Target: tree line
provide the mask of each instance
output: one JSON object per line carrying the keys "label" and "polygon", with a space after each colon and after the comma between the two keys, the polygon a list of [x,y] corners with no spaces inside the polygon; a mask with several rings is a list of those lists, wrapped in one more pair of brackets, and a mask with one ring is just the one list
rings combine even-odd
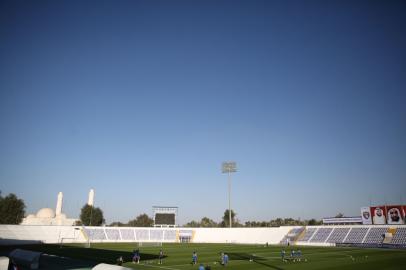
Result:
{"label": "tree line", "polygon": [[[317,225],[321,225],[323,221],[314,219],[304,220],[289,218],[278,218],[268,221],[246,221],[243,225],[236,217],[236,213],[231,209],[231,217],[232,227],[269,227],[292,226],[296,226]],[[229,209],[225,210],[225,211],[221,221],[218,223],[204,216],[200,221],[196,221],[192,220],[184,225],[186,227],[229,227]]]}
{"label": "tree line", "polygon": [[[10,194],[5,197],[3,197],[0,190],[0,224],[20,224],[25,216],[25,210],[26,206],[23,200],[18,198],[15,194]],[[236,217],[236,213],[231,209],[231,217],[232,227],[268,227],[291,226],[322,225],[322,221],[314,219],[304,220],[289,218],[278,218],[268,221],[246,221],[243,225]],[[105,221],[102,209],[86,204],[81,208],[80,219],[76,225],[95,226],[100,226],[105,224]],[[200,221],[193,220],[183,225],[185,227],[229,227],[229,211],[227,208],[220,222],[217,222],[207,217],[203,217]],[[125,223],[116,221],[111,223],[109,226],[125,227],[152,227],[154,222],[147,214],[143,213]],[[340,212],[339,216],[344,216]]]}

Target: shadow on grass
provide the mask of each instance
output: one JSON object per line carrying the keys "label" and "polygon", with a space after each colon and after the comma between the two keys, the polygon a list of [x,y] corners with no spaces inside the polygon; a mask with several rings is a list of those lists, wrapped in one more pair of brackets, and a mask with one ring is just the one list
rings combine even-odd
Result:
{"label": "shadow on grass", "polygon": [[251,258],[253,259],[253,263],[259,264],[266,267],[273,269],[280,270],[284,270],[284,269],[279,267],[265,262],[266,261],[268,261],[264,258],[258,257],[257,256],[245,253],[228,253],[230,260],[234,260],[232,259],[239,260],[250,260]]}
{"label": "shadow on grass", "polygon": [[[18,248],[28,250],[44,253],[41,257],[40,261],[41,269],[56,269],[55,266],[58,266],[57,269],[71,269],[74,267],[90,268],[100,263],[116,264],[119,257],[122,256],[125,262],[132,261],[133,254],[132,252],[124,251],[110,250],[94,248],[89,248],[70,246],[64,246],[49,244],[43,245],[22,245],[4,246],[0,247],[0,255],[7,256],[13,250]],[[140,252],[141,260],[151,260],[158,259],[158,254],[150,254]]]}

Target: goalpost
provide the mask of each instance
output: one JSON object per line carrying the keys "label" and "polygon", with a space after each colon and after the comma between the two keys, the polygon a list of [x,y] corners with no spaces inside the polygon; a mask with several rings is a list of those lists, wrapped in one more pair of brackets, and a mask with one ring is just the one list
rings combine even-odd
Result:
{"label": "goalpost", "polygon": [[78,228],[74,228],[76,229],[74,230],[79,229],[82,233],[86,241],[84,245],[85,248],[90,248],[90,238],[86,231],[85,227],[83,224],[82,226],[80,229]]}
{"label": "goalpost", "polygon": [[[74,227],[73,236],[61,236],[62,232],[60,230],[59,233],[58,242],[61,249],[63,245],[65,243],[73,243],[77,240],[78,236],[76,233],[76,231],[82,230],[79,228],[75,228]],[[87,232],[82,231],[82,232],[86,240],[89,241],[89,239],[86,233]]]}

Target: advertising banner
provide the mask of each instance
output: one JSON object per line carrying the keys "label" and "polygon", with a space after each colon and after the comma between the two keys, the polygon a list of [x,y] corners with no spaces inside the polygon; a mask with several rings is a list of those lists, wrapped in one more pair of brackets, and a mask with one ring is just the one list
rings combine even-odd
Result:
{"label": "advertising banner", "polygon": [[362,207],[361,209],[361,213],[362,223],[365,225],[370,225],[372,224],[372,220],[371,211],[370,207]]}
{"label": "advertising banner", "polygon": [[387,223],[390,224],[404,224],[404,218],[402,206],[398,205],[391,205],[386,207],[387,209]]}
{"label": "advertising banner", "polygon": [[382,225],[386,224],[386,215],[385,206],[375,206],[377,207],[372,207],[370,208],[371,210],[373,224],[378,225]]}

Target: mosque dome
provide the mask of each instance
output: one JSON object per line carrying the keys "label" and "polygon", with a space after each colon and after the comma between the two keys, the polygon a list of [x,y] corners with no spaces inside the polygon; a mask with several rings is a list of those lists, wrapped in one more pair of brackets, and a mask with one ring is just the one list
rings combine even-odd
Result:
{"label": "mosque dome", "polygon": [[37,218],[54,218],[55,216],[54,210],[50,208],[43,208],[39,210],[36,215]]}

